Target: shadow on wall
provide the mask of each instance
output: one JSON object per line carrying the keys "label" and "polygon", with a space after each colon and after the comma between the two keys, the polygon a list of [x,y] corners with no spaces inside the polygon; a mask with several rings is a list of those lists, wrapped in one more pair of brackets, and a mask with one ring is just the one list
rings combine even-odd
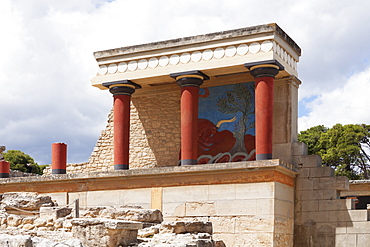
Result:
{"label": "shadow on wall", "polygon": [[180,146],[180,89],[179,91],[148,96],[132,97],[132,104],[135,108],[131,110],[131,122],[130,143],[132,150],[130,150],[131,159],[130,163],[133,167],[140,163],[140,167],[169,166],[177,166],[178,162]]}

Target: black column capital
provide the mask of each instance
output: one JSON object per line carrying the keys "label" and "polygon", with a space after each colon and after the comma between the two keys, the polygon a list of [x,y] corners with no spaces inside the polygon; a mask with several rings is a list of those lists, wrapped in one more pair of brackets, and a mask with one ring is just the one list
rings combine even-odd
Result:
{"label": "black column capital", "polygon": [[250,74],[255,78],[264,77],[270,77],[275,78],[275,76],[279,73],[279,69],[278,66],[274,65],[259,65],[251,67],[251,70]]}
{"label": "black column capital", "polygon": [[171,78],[175,79],[180,87],[189,86],[200,87],[198,86],[202,85],[204,80],[209,80],[209,77],[205,74],[200,71],[196,70],[192,71],[183,72],[175,73],[171,73],[170,76]]}
{"label": "black column capital", "polygon": [[121,80],[123,81],[118,81],[102,83],[102,85],[110,89],[108,90],[114,95],[130,95],[130,96],[134,93],[136,89],[138,89],[142,88],[141,86],[129,80]]}
{"label": "black column capital", "polygon": [[269,61],[264,61],[248,63],[244,64],[245,67],[250,70],[250,74],[256,78],[261,77],[267,76],[268,77],[273,77],[273,78],[278,74],[280,70],[284,70],[284,66],[281,64],[276,60],[267,60]]}

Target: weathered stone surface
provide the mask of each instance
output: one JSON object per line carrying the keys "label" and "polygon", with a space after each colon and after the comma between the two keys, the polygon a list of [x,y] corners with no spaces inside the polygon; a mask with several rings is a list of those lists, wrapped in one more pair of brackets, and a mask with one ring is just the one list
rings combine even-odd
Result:
{"label": "weathered stone surface", "polygon": [[14,236],[6,234],[0,234],[0,246],[3,247],[52,247],[50,246],[57,247],[84,247],[81,242],[81,241],[77,239],[73,239],[67,240],[60,242],[53,241],[48,239],[37,237],[32,237],[28,235],[22,236],[23,235],[18,235]]}
{"label": "weathered stone surface", "polygon": [[16,208],[29,211],[33,211],[38,210],[43,206],[47,206],[49,207],[56,206],[54,202],[52,201],[50,196],[40,195],[38,193],[30,192],[9,192],[3,194],[1,200],[1,208],[4,209],[13,211],[15,207]]}
{"label": "weathered stone surface", "polygon": [[157,246],[164,247],[215,247],[215,244],[210,234],[206,233],[191,234],[189,233],[185,234],[165,233],[163,234],[157,234],[152,237],[154,238],[147,239],[146,238],[147,242],[141,243],[137,246],[142,247],[153,247]]}
{"label": "weathered stone surface", "polygon": [[210,222],[200,222],[202,221],[195,222],[191,221],[187,222],[176,221],[178,222],[163,222],[159,230],[160,233],[173,233],[177,234],[192,233],[205,233],[212,234],[212,223]]}
{"label": "weathered stone surface", "polygon": [[58,207],[40,207],[40,217],[43,217],[56,219],[60,218],[65,217],[71,213],[72,212],[72,208]]}
{"label": "weathered stone surface", "polygon": [[30,236],[20,236],[22,235],[13,236],[5,234],[0,234],[0,246],[5,247],[20,247],[18,246],[27,247],[33,247],[32,241]]}
{"label": "weathered stone surface", "polygon": [[120,245],[124,247],[137,242],[137,230],[142,228],[142,223],[136,222],[130,222],[118,220],[97,218],[92,218],[86,219],[79,218],[71,220],[72,226],[72,233],[74,237],[82,240],[83,244],[90,247],[97,246],[102,246],[115,247]]}
{"label": "weathered stone surface", "polygon": [[85,207],[80,209],[80,217],[87,218],[98,218],[96,217],[102,218],[132,221],[146,222],[155,223],[159,223],[163,221],[163,216],[160,210],[154,209],[145,209],[134,207]]}
{"label": "weathered stone surface", "polygon": [[33,237],[32,240],[33,243],[33,247],[52,247],[50,246],[57,247],[84,247],[79,239],[72,239],[59,242],[57,242],[47,239],[37,237]]}
{"label": "weathered stone surface", "polygon": [[138,230],[138,237],[141,238],[145,238],[149,237],[154,236],[154,235],[159,233],[159,229],[160,225],[156,225],[154,226],[153,226],[141,229]]}
{"label": "weathered stone surface", "polygon": [[137,230],[142,228],[142,223],[138,222],[134,222],[118,220],[109,219],[97,218],[87,219],[81,218],[71,219],[72,226],[84,226],[82,227],[93,225],[102,225],[107,228],[110,229],[134,230]]}

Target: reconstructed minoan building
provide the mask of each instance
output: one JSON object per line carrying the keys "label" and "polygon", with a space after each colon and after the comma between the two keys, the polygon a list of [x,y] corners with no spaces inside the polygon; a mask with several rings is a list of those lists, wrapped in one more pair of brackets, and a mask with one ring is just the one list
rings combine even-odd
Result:
{"label": "reconstructed minoan building", "polygon": [[231,246],[366,246],[370,240],[370,225],[366,208],[357,210],[353,199],[347,195],[349,187],[348,178],[334,177],[331,168],[322,167],[320,156],[308,156],[305,145],[297,142],[297,120],[298,88],[301,82],[298,78],[297,66],[301,53],[299,46],[275,23],[147,44],[94,52],[100,70],[92,79],[93,86],[112,94],[114,110],[109,114],[107,127],[102,133],[89,161],[82,164],[70,164],[67,168],[67,174],[45,176],[41,178],[7,179],[0,181],[0,191],[35,191],[52,195],[62,206],[79,197],[81,205],[135,205],[162,210],[165,220],[186,220],[211,221],[213,225],[213,237]]}

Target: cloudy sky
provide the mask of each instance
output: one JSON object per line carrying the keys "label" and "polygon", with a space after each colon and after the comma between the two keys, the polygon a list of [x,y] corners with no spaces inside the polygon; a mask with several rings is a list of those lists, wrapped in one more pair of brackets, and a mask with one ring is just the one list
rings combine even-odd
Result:
{"label": "cloudy sky", "polygon": [[370,0],[349,1],[315,0],[262,0],[258,1],[242,0],[113,0],[0,0],[0,145],[6,145],[8,149],[19,149],[31,155],[40,164],[51,164],[51,143],[56,142],[68,143],[68,162],[86,162],[98,138],[106,124],[107,116],[112,105],[112,98],[109,92],[91,87],[90,82],[98,68],[92,52],[106,49],[245,27],[276,22],[302,48],[302,56],[298,66],[299,76],[301,80],[300,95],[299,129],[303,130],[316,125],[323,124],[330,127],[336,123],[370,123],[369,107],[370,103],[370,14]]}

